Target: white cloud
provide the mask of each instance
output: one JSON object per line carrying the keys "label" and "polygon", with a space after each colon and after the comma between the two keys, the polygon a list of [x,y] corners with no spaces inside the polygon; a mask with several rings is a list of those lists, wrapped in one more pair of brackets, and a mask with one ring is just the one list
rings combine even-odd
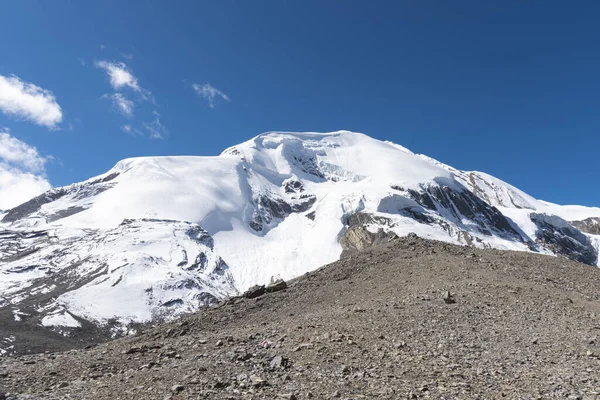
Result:
{"label": "white cloud", "polygon": [[36,148],[31,146],[26,143],[21,141],[10,135],[9,131],[0,131],[0,158],[1,162],[7,163],[33,173],[37,173],[44,172],[45,164],[47,160],[39,154]]}
{"label": "white cloud", "polygon": [[[157,107],[156,102],[151,92],[140,86],[137,79],[125,63],[121,62],[112,62],[104,60],[95,62],[96,67],[104,70],[108,76],[110,84],[115,91],[113,94],[105,94],[103,98],[110,98],[115,108],[122,114],[127,117],[133,117],[134,108],[139,107],[141,113],[147,112],[150,105],[143,106],[143,102],[148,102]],[[134,120],[133,124],[125,124],[121,126],[121,130],[126,133],[136,136],[147,137],[154,139],[162,139],[169,133],[161,122],[159,112],[153,111],[154,116],[152,121],[139,124],[137,128]],[[129,59],[133,57],[127,54],[122,54],[122,56]]]}
{"label": "white cloud", "polygon": [[138,83],[137,78],[134,76],[125,63],[121,62],[98,61],[94,64],[99,68],[104,69],[109,78],[111,86],[116,90],[119,90],[128,87],[138,92],[142,92],[143,90]]}
{"label": "white cloud", "polygon": [[23,81],[15,75],[7,76],[0,75],[0,110],[4,113],[8,115],[29,120],[39,125],[45,126],[49,128],[54,128],[61,122],[63,117],[62,110],[55,97],[49,90],[43,89],[31,83]]}
{"label": "white cloud", "polygon": [[226,101],[230,101],[230,99],[225,93],[218,89],[212,86],[210,83],[200,84],[194,83],[196,84],[192,84],[192,88],[196,91],[196,93],[202,97],[207,99],[209,104],[209,108],[214,108],[215,102],[219,97]]}
{"label": "white cloud", "polygon": [[0,132],[0,208],[5,210],[18,205],[50,189],[51,186],[47,179],[45,171],[45,164],[52,157],[44,157],[40,155],[36,148],[12,136],[7,130]]}
{"label": "white cloud", "polygon": [[160,115],[157,111],[153,111],[155,118],[152,122],[143,124],[144,129],[148,131],[150,139],[163,139],[168,132],[164,125],[160,121]]}
{"label": "white cloud", "polygon": [[130,124],[126,124],[121,126],[121,130],[126,133],[133,136],[137,136],[144,137],[145,135],[146,134],[139,129],[135,127]]}
{"label": "white cloud", "polygon": [[119,93],[115,93],[110,96],[113,103],[113,105],[119,112],[125,116],[129,117],[133,116],[134,102],[126,98],[123,94]]}

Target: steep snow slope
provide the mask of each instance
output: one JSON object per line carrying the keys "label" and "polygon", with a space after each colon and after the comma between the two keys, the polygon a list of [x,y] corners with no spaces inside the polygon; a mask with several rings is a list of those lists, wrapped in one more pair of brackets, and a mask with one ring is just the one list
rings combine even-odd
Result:
{"label": "steep snow slope", "polygon": [[427,157],[417,155],[396,144],[378,141],[362,134],[342,131],[325,134],[270,132],[233,147],[214,157],[148,157],[122,160],[107,173],[84,182],[52,190],[4,213],[0,227],[0,278],[1,302],[21,311],[25,307],[46,325],[76,327],[85,321],[126,331],[129,324],[161,320],[194,310],[218,298],[237,293],[256,283],[265,283],[277,277],[289,279],[339,258],[343,250],[353,251],[381,239],[414,232],[424,237],[462,244],[565,255],[584,262],[597,263],[598,241],[594,235],[581,233],[565,221],[600,216],[600,209],[544,203],[497,179],[483,173],[459,171]]}

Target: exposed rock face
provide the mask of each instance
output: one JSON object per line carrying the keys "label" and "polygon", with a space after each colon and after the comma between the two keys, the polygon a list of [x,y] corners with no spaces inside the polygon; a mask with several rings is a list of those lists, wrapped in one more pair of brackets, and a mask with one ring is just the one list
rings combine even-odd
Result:
{"label": "exposed rock face", "polygon": [[31,214],[39,210],[42,205],[49,203],[62,197],[68,193],[65,188],[59,188],[42,194],[10,210],[7,213],[1,221],[7,223],[14,222]]}
{"label": "exposed rock face", "polygon": [[[24,218],[40,210],[43,205],[50,203],[66,196],[70,196],[74,200],[82,199],[88,197],[92,197],[104,191],[110,189],[113,185],[109,182],[117,177],[120,173],[112,173],[102,178],[61,188],[53,189],[34,198],[8,211],[1,222],[6,223],[14,222]],[[69,207],[69,208],[51,215],[47,215],[47,222],[52,222],[68,216],[73,215],[86,209],[85,207]]]}
{"label": "exposed rock face", "polygon": [[293,213],[299,213],[307,211],[314,205],[317,200],[316,195],[306,192],[304,185],[296,179],[285,179],[282,185],[283,193],[263,192],[257,191],[257,193],[253,198],[254,210],[248,224],[256,232],[263,233],[280,222]]}
{"label": "exposed rock face", "polygon": [[298,213],[306,211],[316,202],[316,196],[308,194],[303,194],[295,198],[291,198],[286,200],[272,194],[270,195],[261,195],[255,200],[256,204],[256,208],[251,221],[249,223],[251,228],[258,232],[263,231],[265,227],[276,222],[280,222],[292,213]]}
{"label": "exposed rock face", "polygon": [[345,257],[352,254],[368,249],[375,246],[379,246],[398,238],[396,234],[390,231],[386,232],[381,228],[376,228],[375,233],[368,229],[368,226],[374,222],[379,225],[389,225],[391,222],[383,217],[374,216],[367,213],[357,213],[350,216],[347,220],[348,228],[340,240],[340,244],[343,250],[341,257]]}
{"label": "exposed rock face", "polygon": [[578,229],[583,232],[596,235],[600,235],[600,218],[596,217],[592,217],[579,221],[572,221],[569,223]]}
{"label": "exposed rock face", "polygon": [[530,217],[537,227],[536,238],[539,243],[549,248],[556,254],[564,256],[572,260],[578,261],[586,264],[595,265],[598,259],[598,253],[588,237],[569,224],[568,222],[557,216],[550,216],[543,214],[532,213]]}
{"label": "exposed rock face", "polygon": [[[437,226],[459,242],[469,245],[486,246],[478,235],[502,237],[506,240],[527,244],[531,250],[535,250],[535,245],[528,242],[512,223],[495,207],[487,203],[467,190],[457,190],[444,184],[423,186],[420,190],[406,189],[398,185],[392,185],[391,188],[400,193],[384,197],[379,204],[378,211],[384,214],[398,214],[416,221],[421,224],[432,226]],[[365,224],[382,225],[389,229],[393,229],[398,223],[380,216],[373,220],[369,220],[363,216],[360,220]],[[353,231],[347,235],[354,235]]]}
{"label": "exposed rock face", "polygon": [[523,240],[521,236],[511,225],[504,215],[495,207],[482,200],[471,192],[466,190],[459,191],[455,190],[448,186],[441,185],[426,187],[421,193],[411,189],[408,192],[411,198],[419,204],[429,210],[451,216],[455,222],[459,222],[466,218],[478,225],[480,232],[487,235],[491,235],[493,231],[497,232],[521,241]]}
{"label": "exposed rock face", "polygon": [[461,182],[473,192],[473,194],[480,198],[489,204],[505,207],[521,209],[534,209],[527,198],[513,188],[507,185],[502,185],[496,182],[485,174],[474,172],[467,172],[455,170],[455,172]]}
{"label": "exposed rock face", "polygon": [[255,285],[251,287],[243,294],[244,299],[245,298],[252,299],[258,297],[259,297],[266,293],[266,290],[264,285]]}

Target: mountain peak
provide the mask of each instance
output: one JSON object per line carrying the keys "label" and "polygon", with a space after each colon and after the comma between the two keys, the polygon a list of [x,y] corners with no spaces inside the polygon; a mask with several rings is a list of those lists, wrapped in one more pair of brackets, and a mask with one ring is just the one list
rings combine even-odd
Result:
{"label": "mountain peak", "polygon": [[[216,156],[142,157],[122,160],[107,173],[80,183],[54,189],[6,212],[3,217],[0,234],[8,239],[0,243],[0,288],[7,304],[28,304],[29,292],[51,293],[34,310],[46,310],[39,315],[47,321],[67,321],[66,312],[103,326],[112,314],[124,333],[131,324],[172,317],[258,283],[266,283],[276,278],[290,279],[352,253],[413,232],[425,238],[466,245],[562,255],[589,264],[597,264],[600,236],[578,231],[570,222],[600,216],[600,209],[557,206],[537,200],[505,182],[483,173],[461,171],[390,142],[384,142],[360,133],[341,131],[325,133],[303,132],[265,132]],[[139,301],[127,301],[121,310],[110,301],[92,304],[89,297],[132,292]],[[62,280],[74,275],[82,278],[77,285],[66,281],[57,286],[42,278],[50,275]],[[577,225],[593,232],[590,222]],[[145,274],[162,278],[158,279],[139,278]]]}

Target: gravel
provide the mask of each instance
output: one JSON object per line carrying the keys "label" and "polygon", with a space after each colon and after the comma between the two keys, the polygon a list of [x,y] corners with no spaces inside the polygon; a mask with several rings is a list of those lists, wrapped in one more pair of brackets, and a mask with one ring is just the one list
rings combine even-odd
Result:
{"label": "gravel", "polygon": [[600,344],[600,270],[560,258],[527,253],[472,249],[410,237],[355,255],[286,283],[285,289],[248,298],[229,299],[216,306],[165,325],[147,329],[138,335],[66,352],[0,358],[0,400],[4,392],[7,399],[319,399],[547,399],[600,399]]}

